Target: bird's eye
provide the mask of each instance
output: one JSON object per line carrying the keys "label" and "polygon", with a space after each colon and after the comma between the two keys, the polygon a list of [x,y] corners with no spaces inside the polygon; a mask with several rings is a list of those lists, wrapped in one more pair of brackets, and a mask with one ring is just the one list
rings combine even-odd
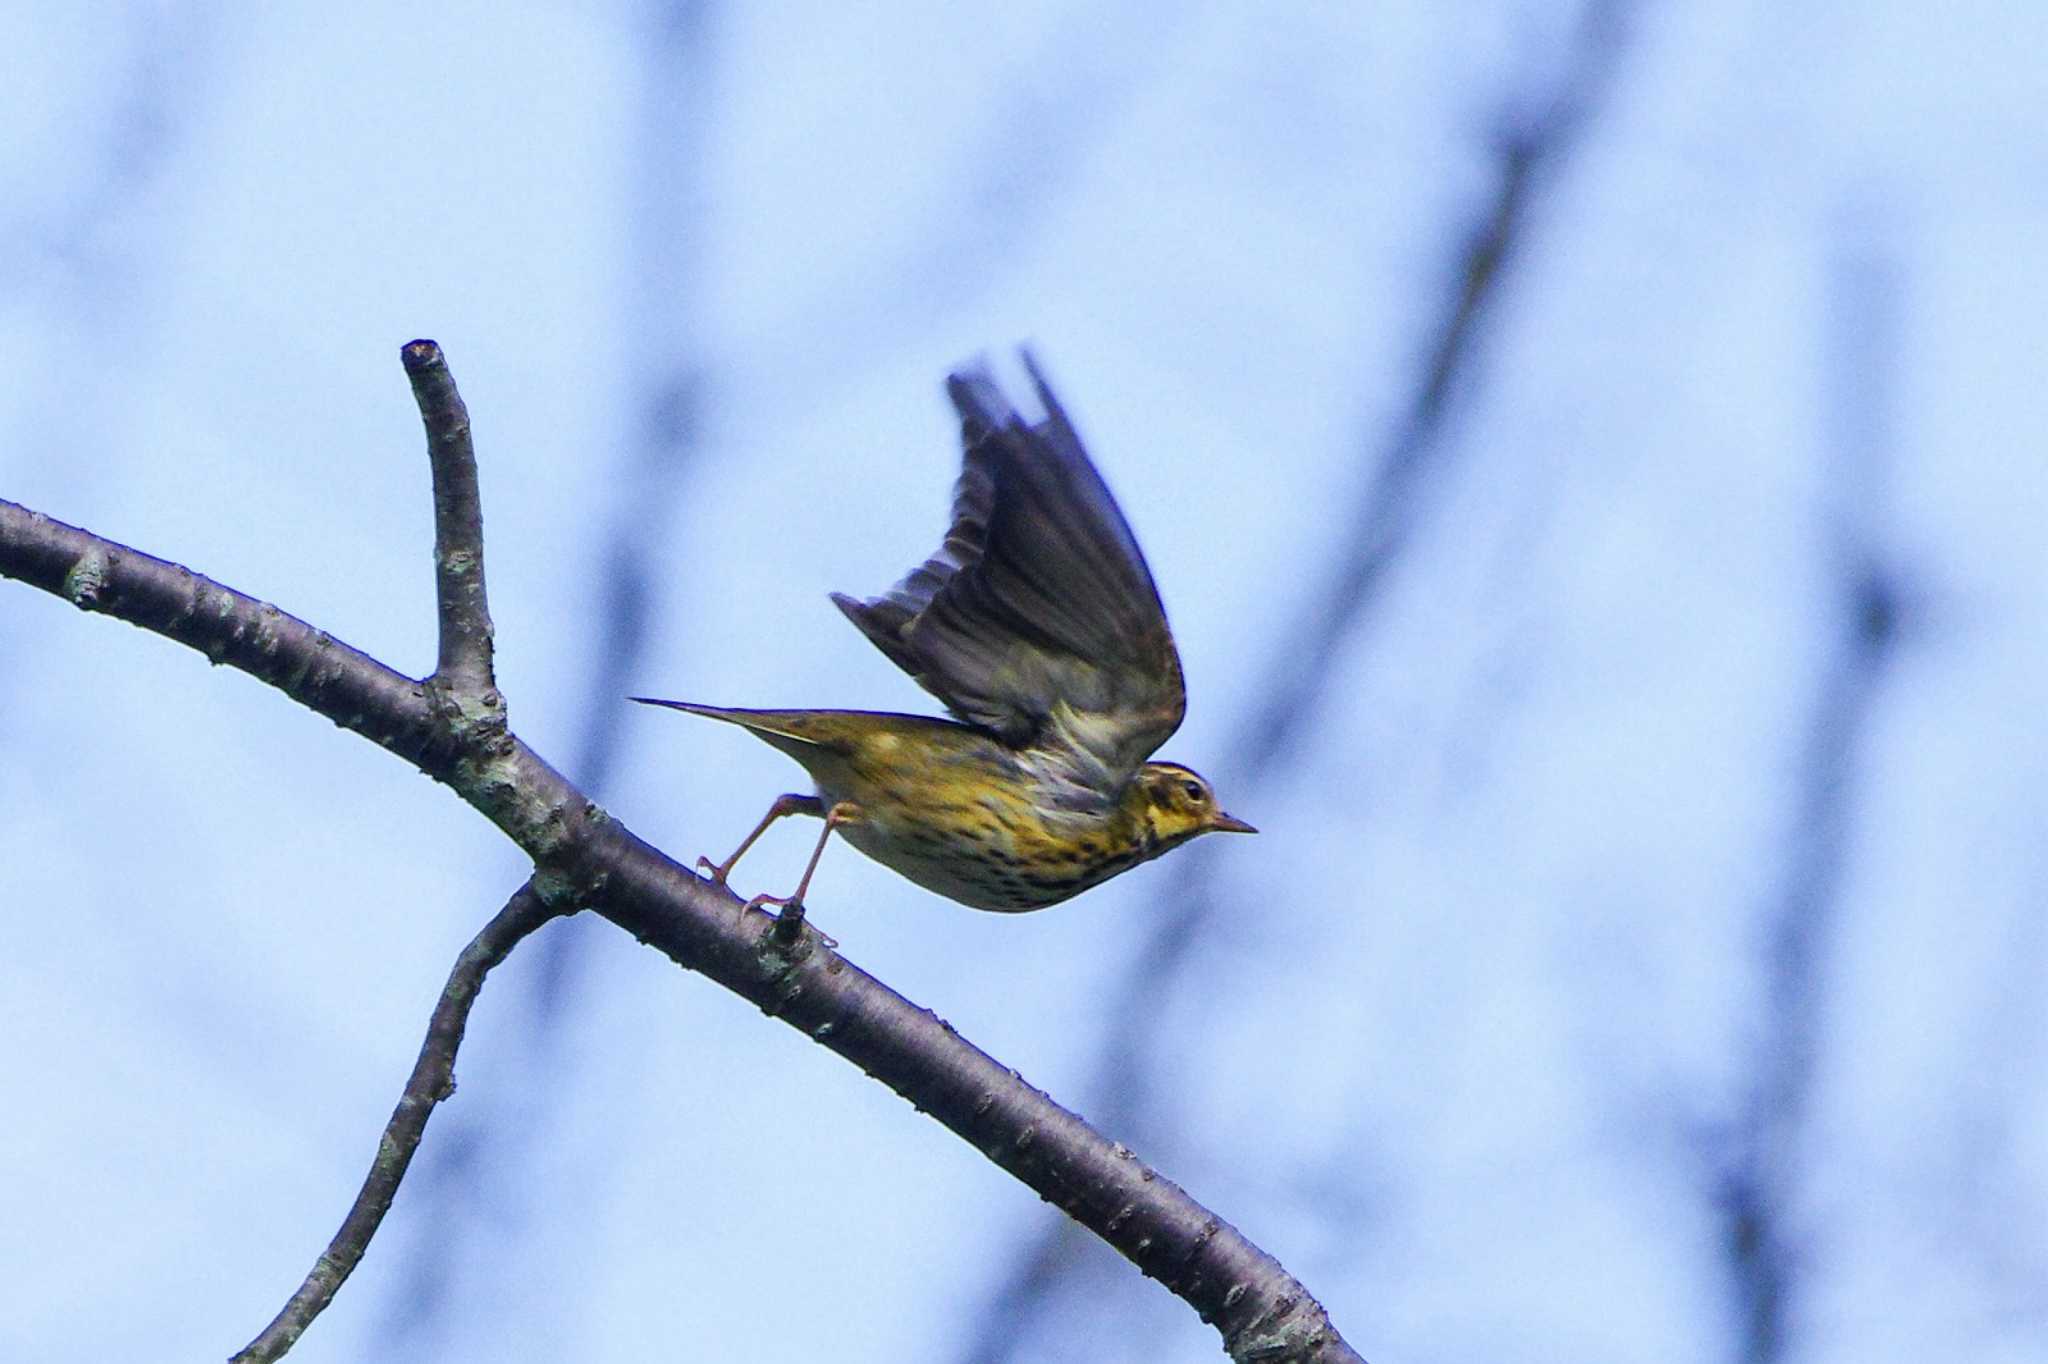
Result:
{"label": "bird's eye", "polygon": [[1206,799],[1206,792],[1201,782],[1189,780],[1184,783],[1183,789],[1186,796],[1191,803],[1200,804]]}

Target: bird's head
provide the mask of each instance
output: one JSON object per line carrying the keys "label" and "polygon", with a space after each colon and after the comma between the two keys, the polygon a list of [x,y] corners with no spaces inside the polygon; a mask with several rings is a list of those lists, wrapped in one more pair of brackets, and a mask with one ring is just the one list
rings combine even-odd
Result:
{"label": "bird's head", "polygon": [[1147,762],[1140,769],[1130,791],[1139,816],[1151,833],[1160,852],[1207,832],[1257,833],[1255,827],[1222,811],[1207,781],[1188,767],[1168,762]]}

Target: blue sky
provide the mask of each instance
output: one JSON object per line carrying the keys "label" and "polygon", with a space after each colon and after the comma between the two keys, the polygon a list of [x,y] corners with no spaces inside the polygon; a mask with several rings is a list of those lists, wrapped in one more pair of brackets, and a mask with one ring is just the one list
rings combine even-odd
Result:
{"label": "blue sky", "polygon": [[[1200,768],[1259,838],[1209,841],[1044,914],[992,917],[942,902],[835,846],[811,902],[846,954],[1141,1152],[1289,1265],[1371,1359],[2036,1359],[2048,1342],[2048,804],[2048,459],[2048,165],[2040,6],[1718,5],[1645,6],[1590,43],[1574,6],[848,7],[649,8],[46,6],[22,19],[0,146],[0,496],[195,567],[418,674],[432,663],[431,520],[418,422],[396,355],[416,335],[443,343],[478,431],[499,670],[519,733],[637,830],[684,859],[725,851],[800,774],[741,733],[624,704],[629,693],[738,704],[930,708],[825,600],[881,590],[936,544],[958,455],[939,383],[949,365],[1032,341],[1136,530],[1171,614],[1191,686],[1188,723],[1162,753]],[[294,1287],[353,1195],[453,956],[523,875],[517,854],[447,791],[268,691],[166,643],[0,582],[0,1096],[0,1154],[19,1182],[0,1242],[8,1358],[224,1358]],[[954,1139],[836,1059],[599,923],[555,925],[485,990],[458,1076],[381,1240],[293,1359],[1208,1359],[1215,1336]],[[1517,137],[1544,148],[1435,410],[1421,403],[1471,243],[1500,200]],[[743,864],[748,889],[786,889],[809,842],[785,828]],[[1742,1208],[1759,1208],[1779,1254],[1733,1253]],[[1782,1295],[1771,1341],[1754,1337],[1760,1284]],[[1040,1297],[1015,1292],[1028,1256],[1054,1268]]]}

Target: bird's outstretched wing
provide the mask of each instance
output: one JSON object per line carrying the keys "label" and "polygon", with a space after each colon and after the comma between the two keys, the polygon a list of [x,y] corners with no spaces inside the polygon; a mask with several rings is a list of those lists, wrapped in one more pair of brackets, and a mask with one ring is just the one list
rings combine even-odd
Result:
{"label": "bird's outstretched wing", "polygon": [[1022,357],[1047,416],[1034,425],[1019,416],[992,377],[980,365],[952,374],[946,387],[963,423],[964,460],[948,532],[937,552],[884,595],[864,602],[836,593],[833,601],[883,652],[959,716],[1019,748],[1047,748],[1070,758],[1071,778],[1100,792],[1113,792],[1180,725],[1186,704],[1181,667],[1159,596],[1136,540],[1029,352]]}

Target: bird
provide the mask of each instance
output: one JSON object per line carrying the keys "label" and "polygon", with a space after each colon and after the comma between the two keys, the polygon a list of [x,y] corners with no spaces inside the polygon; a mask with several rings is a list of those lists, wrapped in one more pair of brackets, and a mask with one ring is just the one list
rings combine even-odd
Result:
{"label": "bird", "polygon": [[952,371],[945,388],[961,423],[963,458],[948,529],[938,550],[884,594],[864,600],[833,592],[830,599],[879,651],[943,703],[953,718],[864,711],[743,709],[645,697],[632,700],[738,725],[805,768],[815,792],[782,794],[729,858],[697,862],[720,887],[767,828],[790,814],[821,817],[825,826],[791,895],[754,895],[741,911],[776,905],[785,921],[800,922],[813,874],[832,834],[926,889],[981,911],[1024,912],[1052,906],[1208,832],[1258,832],[1222,809],[1209,782],[1185,765],[1149,758],[1182,724],[1187,702],[1180,659],[1155,583],[1134,535],[1030,350],[1020,352],[1044,418],[1021,417],[983,362]]}

